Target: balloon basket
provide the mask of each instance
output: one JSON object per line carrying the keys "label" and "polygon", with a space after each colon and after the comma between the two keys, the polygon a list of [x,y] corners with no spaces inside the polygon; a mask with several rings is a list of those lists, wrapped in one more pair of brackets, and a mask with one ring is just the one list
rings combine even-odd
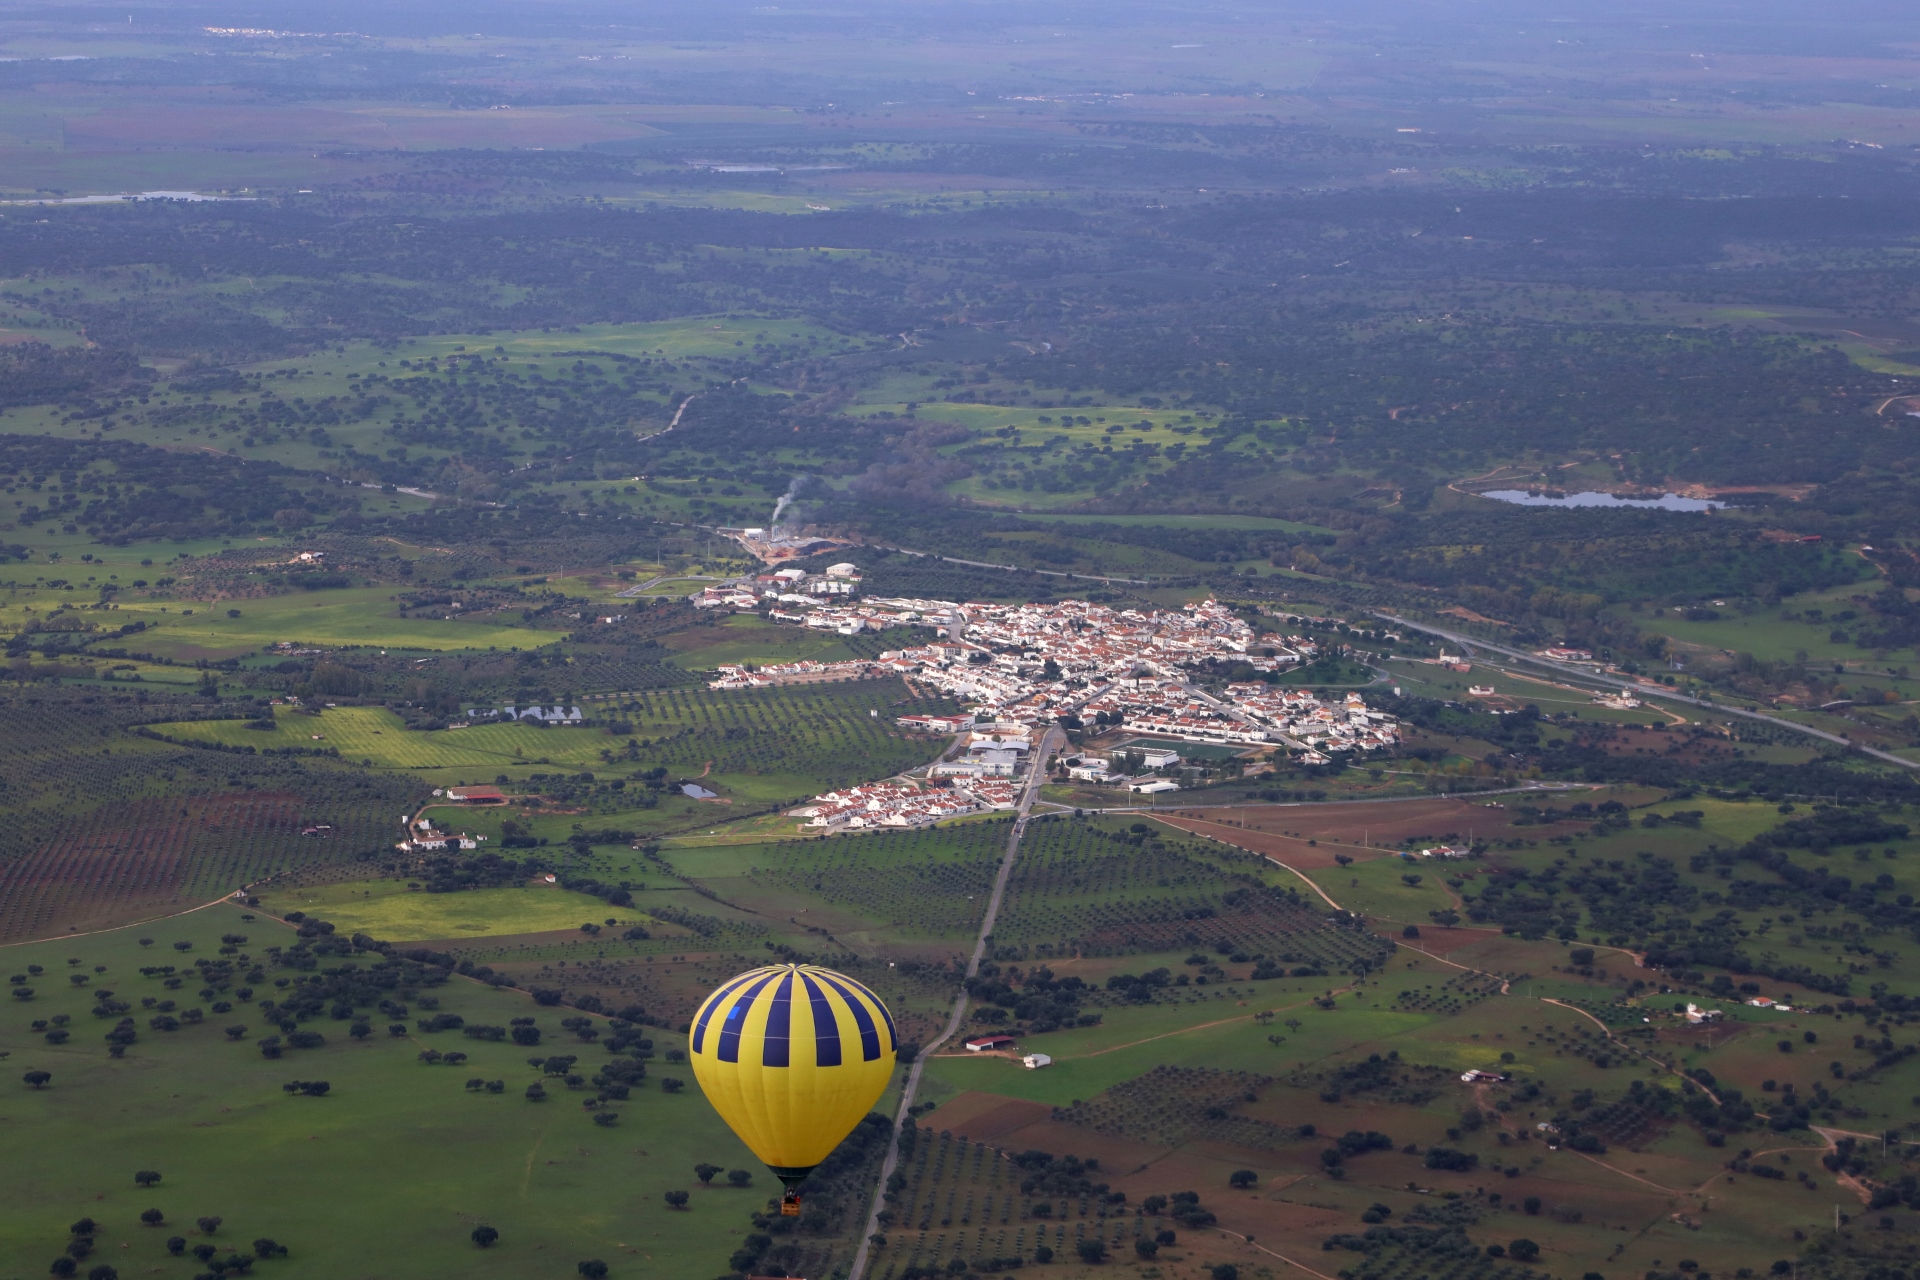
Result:
{"label": "balloon basket", "polygon": [[779,1211],[781,1217],[799,1217],[801,1212],[801,1198],[797,1192],[787,1191],[782,1198]]}

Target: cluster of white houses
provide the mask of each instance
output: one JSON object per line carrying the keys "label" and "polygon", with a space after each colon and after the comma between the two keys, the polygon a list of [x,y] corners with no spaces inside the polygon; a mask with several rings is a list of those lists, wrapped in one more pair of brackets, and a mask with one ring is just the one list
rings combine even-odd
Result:
{"label": "cluster of white houses", "polygon": [[[1271,673],[1315,657],[1315,645],[1299,636],[1262,635],[1218,603],[1195,603],[1177,611],[1118,610],[1082,601],[1020,606],[890,598],[817,612],[881,629],[910,624],[935,631],[931,642],[856,662],[722,668],[711,686],[730,688],[898,675],[952,696],[970,709],[964,715],[903,715],[898,723],[919,730],[967,735],[964,752],[928,767],[929,788],[897,781],[828,794],[793,812],[816,827],[920,825],[980,810],[1013,807],[1017,779],[1026,776],[1030,750],[1046,727],[1061,722],[1178,742],[1249,748],[1280,747],[1311,763],[1391,748],[1398,740],[1398,724],[1355,693],[1325,701],[1310,691],[1251,680],[1229,684],[1217,695],[1191,682],[1187,669],[1223,660]],[[1150,773],[1180,762],[1174,749],[1149,743],[1126,747],[1129,762],[1149,772],[1129,777],[1108,757],[1084,754],[1066,762],[1071,777],[1093,783],[1126,782],[1134,791],[1176,790],[1176,782]]]}
{"label": "cluster of white houses", "polygon": [[828,792],[789,812],[790,816],[807,818],[807,826],[818,829],[910,828],[928,825],[947,819],[997,810],[1011,810],[1017,806],[1018,785],[1009,778],[965,778],[944,787],[924,787],[905,781],[884,781]]}
{"label": "cluster of white houses", "polygon": [[858,605],[823,607],[807,617],[858,630],[916,626],[935,631],[929,644],[881,653],[877,659],[842,663],[798,663],[760,669],[722,668],[711,686],[729,688],[901,675],[957,698],[980,718],[1028,729],[1067,718],[1177,741],[1247,747],[1281,745],[1310,762],[1322,762],[1339,753],[1367,753],[1392,747],[1398,740],[1398,724],[1355,693],[1325,702],[1310,691],[1250,681],[1228,685],[1220,696],[1192,684],[1187,668],[1215,661],[1245,662],[1257,672],[1275,672],[1316,657],[1316,645],[1297,635],[1260,634],[1228,609],[1212,601],[1167,611],[1118,610],[1083,601],[1036,604],[959,603],[916,599],[870,599]]}
{"label": "cluster of white houses", "polygon": [[[809,622],[806,611],[822,601],[850,597],[857,594],[860,578],[857,567],[850,563],[836,564],[817,574],[793,567],[775,570],[707,587],[689,598],[694,607],[739,610],[758,610],[769,605],[776,621]],[[824,625],[838,629],[838,621],[826,621]]]}
{"label": "cluster of white houses", "polygon": [[407,837],[395,847],[403,852],[448,852],[477,849],[486,836],[452,832],[436,827],[429,818],[422,817],[409,822]]}

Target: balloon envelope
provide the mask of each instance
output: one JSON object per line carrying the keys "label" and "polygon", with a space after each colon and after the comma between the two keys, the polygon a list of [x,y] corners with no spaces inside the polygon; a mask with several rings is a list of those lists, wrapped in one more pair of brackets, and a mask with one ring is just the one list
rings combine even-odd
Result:
{"label": "balloon envelope", "polygon": [[896,1062],[897,1040],[893,1019],[881,1001],[861,983],[837,972],[816,966],[787,964],[754,969],[724,982],[697,1010],[689,1037],[689,1056],[696,1079],[714,1108],[748,1147],[784,1181],[796,1184],[843,1140],[886,1090]]}

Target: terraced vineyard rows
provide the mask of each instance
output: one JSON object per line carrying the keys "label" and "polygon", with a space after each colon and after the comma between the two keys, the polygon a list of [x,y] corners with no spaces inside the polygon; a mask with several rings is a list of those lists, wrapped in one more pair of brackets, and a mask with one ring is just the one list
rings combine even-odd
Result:
{"label": "terraced vineyard rows", "polygon": [[1165,1224],[1108,1201],[1096,1167],[1088,1169],[1072,1158],[1016,1157],[989,1145],[910,1126],[902,1144],[901,1185],[883,1218],[889,1241],[869,1271],[879,1280],[965,1270],[1002,1271],[1013,1258],[1032,1262],[1043,1247],[1062,1260],[1075,1257],[1079,1241],[1095,1238],[1105,1241],[1111,1254],[1131,1259],[1136,1236],[1151,1236]]}
{"label": "terraced vineyard rows", "polygon": [[770,862],[757,875],[775,885],[813,893],[836,905],[846,907],[878,923],[912,935],[969,937],[976,931],[1006,844],[1010,820],[997,819],[942,828],[786,842],[767,847]]}
{"label": "terraced vineyard rows", "polygon": [[[0,829],[0,940],[10,941],[86,928],[193,905],[300,862],[349,860],[387,844],[394,814],[411,804],[414,792],[405,784],[349,771],[327,761],[216,754],[135,737],[124,731],[162,710],[195,712],[193,702],[160,703],[78,692],[21,697],[0,707],[0,790],[10,818]],[[332,828],[325,836],[302,837],[301,826],[321,822]]]}
{"label": "terraced vineyard rows", "polygon": [[1033,823],[1022,847],[995,936],[996,958],[1015,960],[1071,955],[1121,955],[1229,943],[1229,951],[1265,954],[1280,964],[1339,973],[1359,965],[1377,969],[1392,946],[1291,889],[1278,889],[1216,865],[1217,852],[1194,841],[1165,841],[1150,833],[1125,831],[1085,821],[1055,817]]}
{"label": "terraced vineyard rows", "polygon": [[916,696],[901,680],[735,692],[683,689],[657,691],[610,706],[604,715],[629,717],[640,758],[675,769],[701,769],[710,759],[715,774],[805,775],[824,790],[845,786],[920,765],[935,757],[940,745],[902,732],[892,721],[901,714],[949,712],[956,709],[951,700]]}
{"label": "terraced vineyard rows", "polygon": [[1094,1098],[1056,1109],[1053,1118],[1101,1133],[1116,1135],[1170,1148],[1197,1139],[1270,1150],[1297,1145],[1303,1141],[1296,1128],[1234,1113],[1233,1107],[1256,1100],[1260,1091],[1272,1083],[1272,1078],[1245,1072],[1160,1066],[1135,1079],[1113,1086]]}

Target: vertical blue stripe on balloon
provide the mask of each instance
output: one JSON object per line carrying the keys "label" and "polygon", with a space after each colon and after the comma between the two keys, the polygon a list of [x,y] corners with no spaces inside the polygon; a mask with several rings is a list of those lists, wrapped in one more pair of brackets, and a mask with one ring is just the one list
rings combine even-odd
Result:
{"label": "vertical blue stripe on balloon", "polygon": [[741,1036],[746,1022],[746,1015],[761,991],[773,980],[774,974],[768,973],[754,981],[735,998],[721,1025],[716,1051],[717,1060],[724,1062],[738,1062]]}
{"label": "vertical blue stripe on balloon", "polygon": [[845,980],[856,989],[870,998],[886,1024],[890,1041],[897,1047],[898,1042],[897,1031],[885,1004],[867,988],[856,980],[849,978]]}
{"label": "vertical blue stripe on balloon", "polygon": [[837,979],[823,976],[822,979],[843,997],[853,1015],[860,1033],[864,1062],[880,1059],[881,1051],[877,1027],[865,1004]]}
{"label": "vertical blue stripe on balloon", "polygon": [[737,977],[728,984],[715,992],[703,1009],[695,1026],[690,1050],[695,1054],[702,1051],[707,1027],[713,1016],[728,995],[755,977],[754,972]]}
{"label": "vertical blue stripe on balloon", "polygon": [[790,1058],[791,1004],[793,973],[790,971],[783,975],[773,993],[764,1035],[762,1062],[765,1067],[788,1067]]}
{"label": "vertical blue stripe on balloon", "polygon": [[837,1019],[832,1003],[811,976],[803,973],[802,978],[812,1008],[817,1067],[842,1066],[841,1044]]}

